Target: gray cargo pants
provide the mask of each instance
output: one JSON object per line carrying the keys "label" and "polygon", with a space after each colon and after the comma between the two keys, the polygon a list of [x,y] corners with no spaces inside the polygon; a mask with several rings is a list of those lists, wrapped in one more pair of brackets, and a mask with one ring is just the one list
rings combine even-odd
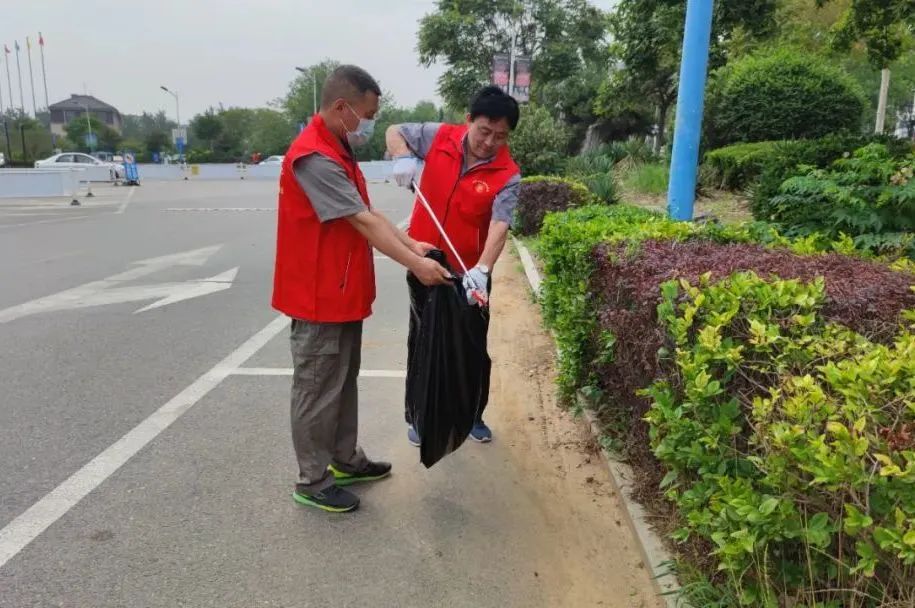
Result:
{"label": "gray cargo pants", "polygon": [[358,425],[358,391],[357,382],[361,360],[362,322],[344,323],[316,323],[292,319],[290,338],[294,369],[291,403],[291,423],[293,443],[299,467],[298,489],[305,493],[317,493],[333,485],[335,480],[328,470],[330,463],[345,473],[356,473],[367,465],[367,458],[357,443]]}

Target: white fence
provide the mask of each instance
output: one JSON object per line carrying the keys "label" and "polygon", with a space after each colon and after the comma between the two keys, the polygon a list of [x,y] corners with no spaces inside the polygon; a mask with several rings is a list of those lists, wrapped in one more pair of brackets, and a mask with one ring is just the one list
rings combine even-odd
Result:
{"label": "white fence", "polygon": [[[278,180],[280,173],[281,165],[193,164],[182,167],[181,165],[143,164],[138,166],[141,180],[159,181],[190,180],[238,180],[242,179],[251,180]],[[368,161],[359,164],[368,181],[383,181],[390,178],[393,165],[393,161]]]}
{"label": "white fence", "polygon": [[29,198],[66,196],[71,197],[76,196],[80,187],[80,183],[89,179],[85,169],[0,169],[0,198]]}

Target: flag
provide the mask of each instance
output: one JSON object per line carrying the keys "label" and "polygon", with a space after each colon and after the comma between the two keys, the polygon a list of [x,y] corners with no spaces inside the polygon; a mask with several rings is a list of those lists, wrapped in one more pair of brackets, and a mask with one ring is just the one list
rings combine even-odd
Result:
{"label": "flag", "polygon": [[4,50],[7,55],[11,53],[11,51],[8,46],[9,45],[4,44]]}
{"label": "flag", "polygon": [[27,35],[26,40],[26,42],[28,50],[31,50],[31,44],[30,39]]}
{"label": "flag", "polygon": [[40,31],[39,34],[39,41],[38,39],[39,45],[43,47],[45,43],[42,35]]}
{"label": "flag", "polygon": [[17,52],[19,52],[20,48],[18,41],[14,41],[14,47]]}

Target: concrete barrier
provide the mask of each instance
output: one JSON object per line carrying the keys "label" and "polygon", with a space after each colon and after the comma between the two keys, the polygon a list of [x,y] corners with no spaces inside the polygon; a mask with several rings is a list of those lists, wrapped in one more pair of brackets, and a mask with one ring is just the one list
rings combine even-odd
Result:
{"label": "concrete barrier", "polygon": [[0,198],[16,198],[65,197],[75,197],[79,190],[80,182],[87,180],[84,169],[61,169],[0,169]]}

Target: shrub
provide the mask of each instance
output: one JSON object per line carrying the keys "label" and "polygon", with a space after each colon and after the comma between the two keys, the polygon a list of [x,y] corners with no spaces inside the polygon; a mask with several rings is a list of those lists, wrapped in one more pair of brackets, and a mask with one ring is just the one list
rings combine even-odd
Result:
{"label": "shrub", "polygon": [[709,151],[704,157],[701,174],[706,179],[704,186],[734,190],[749,190],[752,195],[753,210],[757,219],[766,220],[770,215],[768,202],[785,179],[798,174],[798,167],[804,165],[825,169],[834,161],[852,153],[856,149],[872,143],[885,144],[893,158],[902,158],[913,152],[913,145],[905,140],[882,136],[829,135],[815,140],[795,140],[740,143]]}
{"label": "shrub", "polygon": [[531,105],[522,109],[521,119],[516,129],[512,134],[510,143],[513,157],[525,175],[549,175],[561,173],[563,166],[570,135],[567,128],[559,121],[553,118],[545,108],[539,106]]}
{"label": "shrub", "polygon": [[717,565],[715,579],[744,605],[869,606],[904,605],[915,592],[915,438],[915,334],[904,332],[892,345],[874,344],[846,328],[828,321],[824,309],[828,298],[824,281],[764,281],[752,273],[740,273],[714,285],[709,279],[665,283],[658,313],[669,340],[672,355],[666,378],[647,391],[654,399],[647,416],[654,452],[668,471],[661,484],[680,510],[682,527],[675,535],[680,541],[696,537],[709,547]]}
{"label": "shrub", "polygon": [[545,217],[548,213],[561,211],[590,204],[597,201],[585,185],[577,181],[558,177],[540,176],[532,176],[522,180],[516,212],[515,223],[515,230],[522,236],[532,236],[539,233]]}
{"label": "shrub", "polygon": [[713,79],[709,97],[708,112],[712,143],[717,146],[730,143],[790,139],[816,138],[831,133],[858,132],[865,105],[864,96],[858,84],[843,70],[807,53],[782,48],[775,51],[745,57],[724,68]]}
{"label": "shrub", "polygon": [[894,160],[885,146],[878,144],[871,144],[854,152],[850,158],[838,159],[829,170],[809,169],[802,175],[787,179],[779,188],[779,193],[769,201],[770,219],[783,226],[788,234],[806,234],[820,232],[832,237],[843,233],[854,236],[858,246],[879,250],[885,247],[915,246],[915,192],[915,154],[901,160]]}
{"label": "shrub", "polygon": [[621,157],[617,155],[621,150],[613,147],[605,146],[591,152],[570,158],[565,162],[565,175],[584,184],[600,201],[609,204],[617,202],[617,192],[616,185],[613,175],[613,168]]}

